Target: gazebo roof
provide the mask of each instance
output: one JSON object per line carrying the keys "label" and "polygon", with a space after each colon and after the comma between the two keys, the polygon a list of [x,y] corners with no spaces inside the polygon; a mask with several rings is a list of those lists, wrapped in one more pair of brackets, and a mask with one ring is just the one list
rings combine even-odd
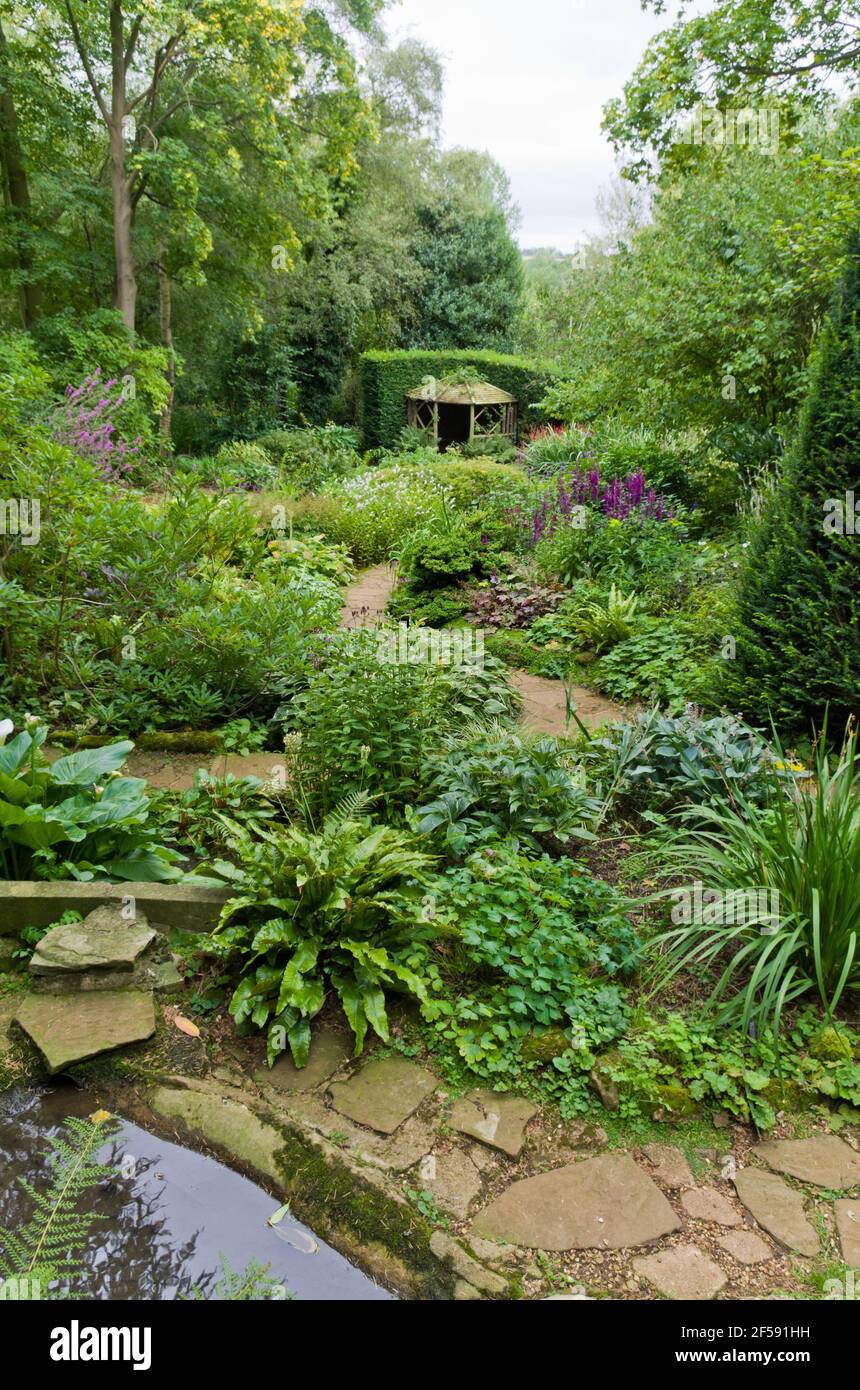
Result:
{"label": "gazebo roof", "polygon": [[515,397],[485,381],[473,381],[457,382],[430,380],[414,388],[406,393],[407,398],[449,404],[469,405],[506,404],[515,402]]}

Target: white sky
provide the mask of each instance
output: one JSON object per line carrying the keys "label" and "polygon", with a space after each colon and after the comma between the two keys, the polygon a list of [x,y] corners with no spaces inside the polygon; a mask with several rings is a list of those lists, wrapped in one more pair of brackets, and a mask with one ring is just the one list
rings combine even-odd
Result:
{"label": "white sky", "polygon": [[506,169],[523,217],[518,237],[522,246],[553,246],[572,252],[585,234],[599,229],[594,198],[615,171],[614,153],[600,129],[603,102],[621,92],[651,36],[670,23],[675,7],[661,17],[641,10],[639,0],[401,0],[390,9],[386,25],[393,40],[413,36],[425,40],[441,54],[446,68],[443,143],[488,150]]}

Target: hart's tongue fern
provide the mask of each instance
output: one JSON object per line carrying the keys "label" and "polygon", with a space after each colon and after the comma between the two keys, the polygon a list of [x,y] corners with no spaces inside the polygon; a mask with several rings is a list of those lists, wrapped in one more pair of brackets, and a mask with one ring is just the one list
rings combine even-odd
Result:
{"label": "hart's tongue fern", "polygon": [[[63,1135],[49,1136],[51,1175],[48,1189],[41,1193],[22,1177],[17,1181],[34,1203],[34,1212],[28,1223],[14,1232],[0,1226],[0,1277],[46,1296],[49,1285],[68,1280],[79,1274],[83,1267],[82,1255],[97,1216],[93,1212],[77,1210],[78,1199],[106,1179],[116,1175],[115,1167],[94,1162],[93,1153],[118,1132],[118,1125],[104,1112],[97,1112],[92,1119],[67,1118]],[[69,1296],[66,1292],[54,1296]]]}

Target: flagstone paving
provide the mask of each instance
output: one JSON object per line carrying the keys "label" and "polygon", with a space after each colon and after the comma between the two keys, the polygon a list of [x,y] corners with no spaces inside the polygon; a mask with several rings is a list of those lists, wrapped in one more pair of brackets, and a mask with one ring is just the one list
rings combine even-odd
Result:
{"label": "flagstone paving", "polygon": [[773,1169],[806,1182],[830,1189],[851,1189],[860,1185],[860,1155],[836,1135],[819,1135],[801,1140],[769,1141],[755,1146],[753,1152]]}
{"label": "flagstone paving", "polygon": [[860,1269],[860,1199],[839,1199],[835,1204],[834,1209],[836,1225],[840,1241],[843,1258],[846,1264],[853,1269]]}
{"label": "flagstone paving", "polygon": [[718,1245],[737,1262],[743,1265],[754,1265],[774,1258],[774,1251],[752,1230],[733,1230],[718,1239]]}
{"label": "flagstone paving", "polygon": [[610,1153],[515,1183],[477,1217],[473,1228],[481,1235],[500,1238],[514,1244],[546,1250],[629,1248],[652,1242],[680,1227],[680,1220],[659,1188],[628,1155]]}
{"label": "flagstone paving", "polygon": [[16,1010],[15,1019],[43,1054],[50,1074],[62,1072],[72,1065],[111,1050],[147,1039],[155,1032],[155,1013],[152,993],[134,989],[121,989],[57,995],[33,994],[25,997]]}
{"label": "flagstone paving", "polygon": [[727,1277],[720,1267],[696,1246],[680,1245],[650,1255],[634,1259],[632,1263],[636,1273],[650,1282],[657,1289],[668,1297],[684,1300],[701,1300],[713,1298],[727,1282]]}
{"label": "flagstone paving", "polygon": [[422,1068],[400,1057],[391,1057],[369,1062],[348,1081],[335,1083],[330,1088],[332,1103],[336,1110],[359,1123],[386,1134],[392,1133],[438,1085],[436,1078]]}
{"label": "flagstone paving", "polygon": [[687,1189],[681,1196],[680,1202],[687,1214],[694,1219],[727,1227],[736,1227],[742,1223],[742,1218],[727,1199],[717,1190],[711,1187]]}
{"label": "flagstone paving", "polygon": [[803,1198],[799,1192],[791,1188],[775,1174],[748,1167],[740,1170],[735,1179],[736,1190],[741,1201],[758,1223],[786,1248],[808,1256],[815,1256],[820,1250],[819,1236],[805,1216]]}
{"label": "flagstone paving", "polygon": [[284,1053],[276,1060],[273,1067],[263,1066],[253,1075],[256,1081],[287,1091],[310,1091],[329,1079],[341,1064],[350,1056],[352,1049],[348,1035],[323,1026],[313,1034],[308,1060],[304,1067],[297,1069],[290,1053]]}
{"label": "flagstone paving", "polygon": [[51,975],[98,970],[132,970],[138,958],[155,939],[155,935],[142,912],[137,911],[133,921],[125,919],[120,904],[104,904],[88,914],[84,921],[54,927],[39,941],[27,967],[32,974]]}
{"label": "flagstone paving", "polygon": [[651,1165],[654,1178],[664,1187],[670,1189],[680,1189],[694,1186],[695,1180],[687,1160],[677,1148],[665,1144],[653,1143],[643,1147],[643,1154]]}
{"label": "flagstone paving", "polygon": [[520,1097],[484,1090],[476,1090],[468,1093],[453,1106],[449,1120],[452,1129],[470,1136],[489,1146],[500,1150],[512,1157],[518,1156],[525,1141],[525,1125],[538,1111],[537,1107]]}

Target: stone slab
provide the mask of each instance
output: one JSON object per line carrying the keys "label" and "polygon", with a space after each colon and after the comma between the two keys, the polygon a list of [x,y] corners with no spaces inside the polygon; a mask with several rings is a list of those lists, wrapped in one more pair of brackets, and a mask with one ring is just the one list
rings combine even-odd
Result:
{"label": "stone slab", "polygon": [[454,1104],[449,1119],[451,1129],[476,1139],[513,1157],[519,1156],[525,1142],[524,1127],[537,1112],[537,1107],[519,1096],[485,1090],[475,1090],[468,1093]]}
{"label": "stone slab", "polygon": [[770,1168],[814,1185],[832,1189],[851,1189],[860,1185],[860,1155],[839,1137],[834,1135],[818,1135],[807,1139],[771,1141],[756,1145],[752,1151],[767,1163]]}
{"label": "stone slab", "polygon": [[461,1219],[466,1217],[472,1204],[482,1190],[481,1177],[470,1157],[461,1150],[457,1149],[441,1155],[429,1154],[422,1159],[418,1169],[417,1182],[422,1191],[427,1191],[441,1209]]}
{"label": "stone slab", "polygon": [[302,1068],[297,1068],[289,1052],[282,1054],[270,1070],[266,1065],[254,1072],[254,1081],[285,1091],[306,1091],[315,1089],[330,1078],[337,1069],[352,1053],[352,1045],[346,1035],[329,1028],[321,1027],[313,1033],[307,1064]]}
{"label": "stone slab", "polygon": [[693,1187],[695,1180],[688,1161],[682,1152],[673,1146],[660,1143],[651,1143],[643,1147],[643,1153],[653,1167],[655,1180],[661,1185],[672,1190]]}
{"label": "stone slab", "polygon": [[628,1155],[610,1153],[515,1183],[475,1218],[474,1229],[478,1234],[526,1247],[548,1250],[607,1248],[619,1249],[644,1245],[679,1228],[680,1221],[660,1189]]}
{"label": "stone slab", "polygon": [[328,1093],[336,1110],[357,1122],[385,1134],[393,1133],[437,1086],[437,1078],[414,1063],[399,1057],[391,1057],[367,1062],[349,1081],[333,1083]]}
{"label": "stone slab", "polygon": [[11,880],[0,882],[0,934],[18,935],[24,926],[46,927],[57,921],[64,911],[75,910],[84,916],[104,903],[122,903],[124,899],[133,898],[137,907],[156,928],[175,928],[193,932],[210,932],[217,924],[222,906],[229,900],[231,889],[183,883],[167,884],[127,882],[120,883],[64,881],[24,881]]}
{"label": "stone slab", "polygon": [[686,1212],[691,1218],[727,1227],[735,1227],[742,1224],[742,1218],[722,1193],[711,1186],[686,1190],[681,1197],[681,1204]]}
{"label": "stone slab", "polygon": [[735,1186],[740,1200],[758,1223],[784,1247],[810,1257],[819,1253],[820,1245],[818,1234],[806,1218],[801,1194],[791,1188],[777,1175],[747,1166],[740,1170],[735,1179]]}
{"label": "stone slab", "polygon": [[860,1200],[850,1199],[839,1199],[834,1206],[834,1214],[844,1262],[852,1269],[860,1269]]}
{"label": "stone slab", "polygon": [[762,1238],[753,1231],[747,1230],[734,1230],[718,1238],[718,1245],[741,1265],[754,1265],[774,1258],[774,1253]]}
{"label": "stone slab", "polygon": [[667,1297],[682,1300],[705,1300],[713,1298],[727,1282],[727,1276],[709,1257],[696,1246],[681,1245],[635,1259],[632,1263],[637,1274],[645,1278]]}
{"label": "stone slab", "polygon": [[38,943],[29,964],[29,970],[35,975],[54,975],[93,971],[132,971],[138,959],[155,938],[155,933],[149,926],[144,913],[137,911],[134,920],[126,920],[122,915],[122,907],[115,904],[104,904],[88,914],[82,922],[57,926],[47,933]]}
{"label": "stone slab", "polygon": [[50,1074],[62,1071],[75,1064],[116,1048],[145,1040],[155,1032],[155,1015],[152,994],[131,989],[66,995],[29,995],[17,1006],[15,1019],[44,1055]]}

